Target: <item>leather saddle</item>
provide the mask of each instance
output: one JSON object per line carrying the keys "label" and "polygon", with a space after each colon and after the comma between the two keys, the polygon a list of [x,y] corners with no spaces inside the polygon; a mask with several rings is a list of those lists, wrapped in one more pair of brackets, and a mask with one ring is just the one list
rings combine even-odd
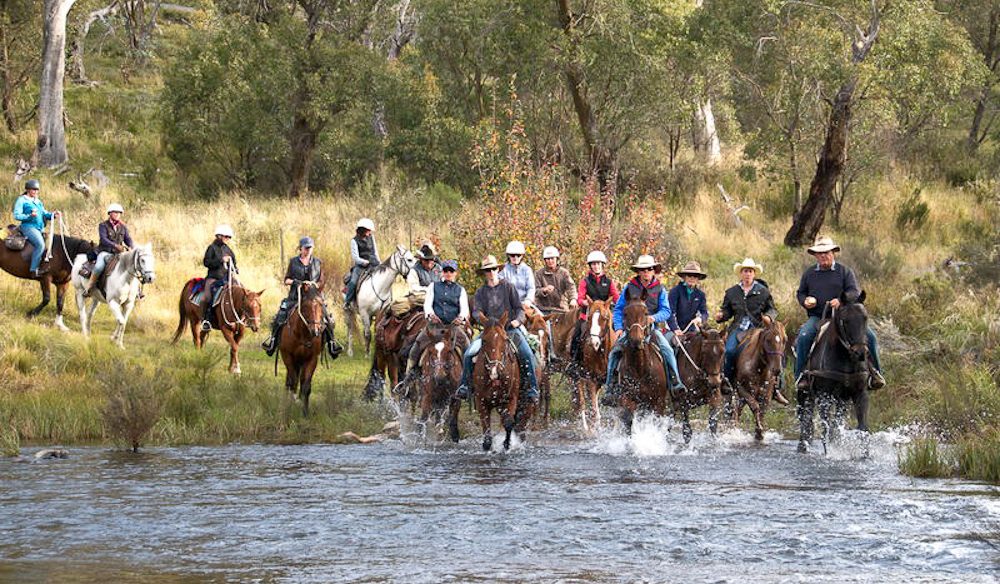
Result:
{"label": "leather saddle", "polygon": [[21,232],[19,227],[10,223],[7,227],[7,233],[4,239],[4,244],[7,249],[11,251],[22,251],[25,247],[27,243],[27,239]]}

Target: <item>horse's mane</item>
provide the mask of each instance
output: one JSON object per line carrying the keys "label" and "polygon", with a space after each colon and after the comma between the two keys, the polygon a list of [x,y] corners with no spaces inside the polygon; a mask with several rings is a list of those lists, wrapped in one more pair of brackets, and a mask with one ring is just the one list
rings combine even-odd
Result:
{"label": "horse's mane", "polygon": [[53,248],[60,251],[65,245],[65,250],[69,255],[68,260],[72,261],[75,256],[92,251],[97,246],[92,242],[77,237],[58,235],[54,235],[53,240]]}

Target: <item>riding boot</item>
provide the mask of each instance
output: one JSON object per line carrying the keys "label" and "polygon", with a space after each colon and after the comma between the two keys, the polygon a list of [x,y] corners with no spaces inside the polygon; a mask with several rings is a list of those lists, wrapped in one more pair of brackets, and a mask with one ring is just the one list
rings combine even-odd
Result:
{"label": "riding boot", "polygon": [[274,355],[278,347],[281,331],[281,327],[279,324],[277,327],[273,328],[270,337],[263,343],[266,353],[269,357]]}
{"label": "riding boot", "polygon": [[869,371],[868,388],[873,391],[880,389],[886,385],[886,380],[880,371],[873,366],[869,366]]}
{"label": "riding boot", "polygon": [[811,376],[806,372],[802,372],[796,381],[796,388],[799,390],[808,390],[810,386],[811,382]]}
{"label": "riding boot", "polygon": [[778,403],[782,405],[789,405],[789,400],[782,395],[780,387],[775,387],[773,394],[773,400]]}
{"label": "riding boot", "polygon": [[203,304],[202,309],[202,313],[201,330],[204,332],[209,332],[212,330],[211,313],[211,299],[207,303]]}
{"label": "riding boot", "polygon": [[96,271],[92,271],[85,285],[82,295],[85,298],[89,298],[93,290],[96,285],[97,280],[99,276]]}
{"label": "riding boot", "polygon": [[326,345],[328,353],[332,359],[336,359],[343,352],[343,346],[338,343],[335,337],[333,327],[328,325],[328,326],[324,334],[326,338]]}

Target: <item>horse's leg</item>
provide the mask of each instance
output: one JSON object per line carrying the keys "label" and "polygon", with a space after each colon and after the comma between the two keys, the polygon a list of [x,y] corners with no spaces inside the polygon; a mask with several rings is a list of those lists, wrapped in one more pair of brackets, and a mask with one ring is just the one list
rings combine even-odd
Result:
{"label": "horse's leg", "polygon": [[627,436],[631,436],[632,432],[632,428],[634,419],[634,411],[627,407],[623,407],[621,410],[621,420],[625,428]]}
{"label": "horse's leg", "polygon": [[857,429],[864,432],[869,432],[867,417],[869,405],[869,397],[867,389],[862,388],[859,394],[854,400],[854,406],[857,423]]}
{"label": "horse's leg", "polygon": [[550,420],[551,390],[551,380],[548,373],[543,373],[542,376],[541,386],[543,403],[544,410],[543,415],[543,426],[547,428]]}
{"label": "horse's leg", "polygon": [[117,324],[116,327],[111,336],[111,340],[117,344],[120,348],[124,348],[122,338],[124,329],[125,319],[120,303],[116,300],[109,300],[108,305],[109,309],[113,316]]}
{"label": "horse's leg", "polygon": [[127,323],[135,307],[136,303],[134,298],[129,300],[129,301],[123,312],[124,319],[122,324],[121,331],[119,337],[119,342],[123,344],[124,335],[127,327]]}
{"label": "horse's leg", "polygon": [[584,432],[589,434],[588,417],[588,412],[589,404],[586,398],[586,381],[581,378],[574,381],[574,391],[572,394],[572,403],[574,410],[574,414],[579,417]]}
{"label": "horse's leg", "polygon": [[81,326],[81,332],[85,338],[89,338],[90,331],[89,328],[88,315],[86,307],[86,299],[82,296],[82,292],[79,290],[75,290],[75,298]]}
{"label": "horse's leg", "polygon": [[800,437],[797,449],[799,453],[806,453],[812,437],[813,427],[813,416],[815,404],[814,394],[812,390],[799,390],[797,394],[797,413],[800,429]]}
{"label": "horse's leg", "polygon": [[308,417],[309,413],[309,402],[311,391],[311,382],[316,368],[319,361],[319,355],[317,355],[303,366],[300,375],[300,387],[299,392],[303,402],[303,413],[304,417]]}
{"label": "horse's leg", "polygon": [[590,405],[593,422],[592,424],[595,429],[599,428],[601,423],[601,416],[599,400],[600,385],[596,382],[592,381],[589,384],[589,389]]}
{"label": "horse's leg", "polygon": [[57,295],[57,312],[55,322],[56,327],[65,332],[69,331],[69,328],[64,324],[63,317],[63,312],[65,296],[67,289],[69,285],[69,281],[67,281],[56,285]]}
{"label": "horse's leg", "polygon": [[824,454],[826,454],[827,447],[830,440],[832,427],[830,418],[831,398],[829,394],[825,394],[818,398],[819,406],[819,414],[821,422],[822,434],[822,441],[824,449]]}
{"label": "horse's leg", "polygon": [[372,324],[371,319],[371,315],[366,315],[362,317],[362,324],[364,328],[365,350],[365,354],[366,358],[370,357],[371,353],[372,332],[371,329]]}
{"label": "horse's leg", "polygon": [[754,418],[755,426],[755,440],[759,441],[763,440],[763,425],[761,417],[761,407],[754,394],[747,392],[743,397],[743,402],[750,408]]}
{"label": "horse's leg", "polygon": [[448,421],[449,431],[449,436],[452,442],[458,443],[460,439],[459,426],[458,420],[461,407],[461,401],[456,399],[452,399],[449,404],[449,417]]}
{"label": "horse's leg", "polygon": [[484,400],[478,396],[476,398],[476,406],[479,413],[483,436],[482,447],[484,451],[489,451],[492,446],[492,436],[490,432],[490,426],[491,408],[486,405]]}
{"label": "horse's leg", "polygon": [[238,325],[237,330],[233,334],[233,357],[235,360],[235,370],[232,372],[238,375],[241,374],[241,370],[238,353],[241,340],[244,333],[243,327]]}
{"label": "horse's leg", "polygon": [[[518,407],[518,395],[519,389],[515,388],[510,388],[512,395],[508,402],[507,408],[503,412],[502,421],[505,432],[505,438],[503,445],[505,450],[509,449],[511,441],[511,434],[517,421]],[[522,432],[531,416],[532,412],[531,410],[532,406],[529,402],[525,404],[525,411],[521,413],[526,417],[521,421],[523,427],[518,430]]]}
{"label": "horse's leg", "polygon": [[87,310],[88,333],[91,332],[94,315],[98,306],[99,302],[96,298],[91,298],[88,305]]}
{"label": "horse's leg", "polygon": [[233,374],[237,374],[238,361],[237,357],[238,347],[234,342],[233,333],[227,326],[224,326],[220,329],[224,338],[230,346],[230,362],[228,371]]}

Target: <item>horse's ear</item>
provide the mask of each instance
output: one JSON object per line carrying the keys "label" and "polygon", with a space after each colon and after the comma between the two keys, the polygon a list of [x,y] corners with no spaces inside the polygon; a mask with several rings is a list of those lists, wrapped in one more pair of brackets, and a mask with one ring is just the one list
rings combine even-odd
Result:
{"label": "horse's ear", "polygon": [[259,297],[260,296],[266,291],[266,287],[265,289],[263,289],[259,292],[257,293]]}
{"label": "horse's ear", "polygon": [[152,242],[149,242],[142,246],[143,247],[149,252],[152,252]]}
{"label": "horse's ear", "polygon": [[547,322],[553,320],[559,316],[557,313],[552,313],[544,316],[543,319]]}
{"label": "horse's ear", "polygon": [[486,327],[487,327],[489,323],[489,319],[486,315],[481,313],[479,319],[478,319],[481,326]]}
{"label": "horse's ear", "polygon": [[865,290],[862,290],[856,302],[860,304],[863,304],[865,300],[866,296],[866,294]]}
{"label": "horse's ear", "polygon": [[648,297],[648,290],[644,287],[643,286],[639,299],[644,302],[645,302]]}

